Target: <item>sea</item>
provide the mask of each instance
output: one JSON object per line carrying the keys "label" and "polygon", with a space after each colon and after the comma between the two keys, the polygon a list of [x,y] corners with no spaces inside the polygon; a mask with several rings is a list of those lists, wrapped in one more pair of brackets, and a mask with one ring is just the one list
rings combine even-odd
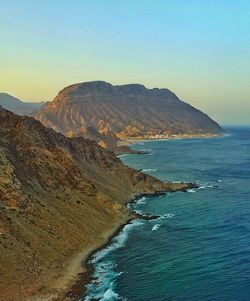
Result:
{"label": "sea", "polygon": [[206,138],[148,141],[135,144],[133,148],[137,150],[147,150],[149,154],[139,155],[124,155],[120,157],[124,163],[164,181],[178,182],[176,181],[197,182],[201,186],[197,189],[191,189],[186,192],[170,193],[164,196],[152,197],[143,197],[131,206],[131,210],[136,210],[141,213],[161,216],[155,220],[135,220],[130,224],[126,225],[105,249],[98,251],[91,260],[94,267],[94,279],[87,287],[87,292],[80,300],[88,300],[170,301],[250,301],[250,127],[228,127],[224,136],[215,138]]}

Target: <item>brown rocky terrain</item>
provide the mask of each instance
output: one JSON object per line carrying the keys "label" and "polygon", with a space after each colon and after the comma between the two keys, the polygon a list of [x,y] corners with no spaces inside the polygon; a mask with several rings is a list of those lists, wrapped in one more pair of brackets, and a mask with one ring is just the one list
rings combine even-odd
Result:
{"label": "brown rocky terrain", "polygon": [[53,101],[36,113],[34,117],[42,122],[45,126],[50,127],[68,136],[83,135],[90,128],[95,129],[96,133],[91,138],[97,141],[101,145],[114,149],[114,145],[118,145],[113,138],[119,139],[130,138],[143,138],[156,137],[159,135],[166,137],[173,135],[204,135],[217,134],[223,131],[219,125],[205,114],[179,99],[176,95],[167,89],[147,89],[142,85],[136,84],[120,85],[114,86],[108,83],[101,81],[95,81],[76,84],[67,87],[60,91]]}
{"label": "brown rocky terrain", "polygon": [[[63,135],[43,126],[40,122],[30,117],[18,116],[0,107],[0,262],[0,300],[8,301],[23,300],[51,300],[59,295],[67,289],[80,269],[82,261],[90,251],[103,244],[116,229],[133,216],[123,204],[141,193],[153,193],[159,191],[171,191],[182,190],[193,185],[190,184],[177,184],[163,183],[156,179],[126,166],[111,152],[99,146],[96,142],[81,138],[67,138]],[[75,129],[82,130],[77,125]],[[73,121],[69,118],[69,125]],[[64,130],[69,129],[66,125]]]}

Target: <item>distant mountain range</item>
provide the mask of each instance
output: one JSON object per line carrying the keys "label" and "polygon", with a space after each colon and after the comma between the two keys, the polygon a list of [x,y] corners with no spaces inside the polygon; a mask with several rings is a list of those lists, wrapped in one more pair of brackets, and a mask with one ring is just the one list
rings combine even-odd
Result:
{"label": "distant mountain range", "polygon": [[[179,99],[175,94],[167,89],[148,89],[139,84],[113,85],[103,81],[95,81],[91,82],[79,83],[67,87],[60,91],[53,101],[45,104],[47,105],[38,104],[36,109],[29,107],[29,114],[41,121],[44,125],[64,134],[69,137],[81,136],[97,141],[99,145],[119,153],[132,151],[126,146],[120,146],[120,140],[129,138],[140,139],[171,138],[176,136],[206,136],[219,134],[224,131],[218,124],[207,115],[195,108]],[[4,103],[3,107],[20,114],[28,110],[27,103],[23,103],[19,100],[14,102],[9,95],[10,102],[9,106]]]}
{"label": "distant mountain range", "polygon": [[16,115],[0,107],[0,260],[0,284],[1,300],[30,300],[31,295],[36,296],[35,300],[53,300],[40,296],[49,292],[53,295],[54,284],[58,277],[66,273],[66,267],[70,266],[72,261],[77,267],[81,265],[84,255],[104,243],[109,235],[133,216],[123,204],[127,201],[132,199],[139,193],[152,193],[163,190],[172,191],[185,189],[194,185],[179,183],[164,183],[150,176],[126,166],[111,152],[101,147],[95,142],[81,138],[67,138],[60,133],[45,127],[38,121],[30,117]]}
{"label": "distant mountain range", "polygon": [[46,102],[24,102],[17,98],[10,95],[6,93],[0,93],[0,106],[1,106],[6,109],[9,110],[14,113],[20,115],[26,115],[30,114],[35,111],[41,108],[45,103]]}

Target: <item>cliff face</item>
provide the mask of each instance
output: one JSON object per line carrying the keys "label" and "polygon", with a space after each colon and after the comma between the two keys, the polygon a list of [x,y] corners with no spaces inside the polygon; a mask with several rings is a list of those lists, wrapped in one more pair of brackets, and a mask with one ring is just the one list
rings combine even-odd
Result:
{"label": "cliff face", "polygon": [[108,130],[120,138],[133,137],[139,137],[143,138],[151,135],[198,134],[216,134],[221,132],[222,128],[214,121],[205,114],[179,99],[175,94],[166,89],[147,89],[143,85],[133,84],[114,86],[108,83],[100,81],[75,84],[70,86],[60,91],[53,101],[45,108],[36,113],[35,117],[45,125],[65,134],[68,135],[79,133],[86,127],[93,127],[99,131]]}
{"label": "cliff face", "polygon": [[9,110],[14,113],[20,115],[25,115],[30,114],[35,111],[39,109],[45,105],[45,103],[43,102],[38,102],[34,103],[30,102],[24,102],[17,98],[10,95],[6,93],[0,93],[0,106],[1,106],[6,109]]}
{"label": "cliff face", "polygon": [[27,300],[28,296],[47,293],[55,279],[63,273],[68,260],[80,250],[90,250],[102,242],[106,233],[129,219],[130,215],[123,203],[131,199],[137,193],[149,193],[160,190],[168,190],[172,191],[182,189],[189,186],[184,184],[165,184],[148,175],[127,167],[109,151],[98,146],[96,142],[80,138],[67,138],[61,134],[43,126],[40,122],[28,117],[22,117],[0,108],[0,258],[0,300]]}

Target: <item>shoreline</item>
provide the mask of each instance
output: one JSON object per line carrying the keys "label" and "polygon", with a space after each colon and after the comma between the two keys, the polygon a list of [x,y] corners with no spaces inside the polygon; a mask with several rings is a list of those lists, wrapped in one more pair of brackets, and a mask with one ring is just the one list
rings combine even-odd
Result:
{"label": "shoreline", "polygon": [[112,240],[121,230],[124,226],[134,219],[132,213],[131,216],[126,219],[123,219],[120,224],[117,221],[111,225],[110,229],[109,229],[102,234],[102,239],[97,241],[93,245],[83,249],[79,252],[74,255],[70,259],[68,263],[69,264],[65,263],[64,271],[59,272],[61,275],[55,280],[49,289],[46,294],[39,295],[34,298],[29,299],[29,301],[38,301],[42,300],[51,301],[73,301],[78,300],[85,292],[85,285],[90,281],[93,274],[93,269],[89,262],[93,255],[98,251],[104,248],[109,245]]}
{"label": "shoreline", "polygon": [[[108,246],[109,246],[115,236],[116,237],[120,233],[125,226],[129,224],[135,219],[137,219],[137,217],[132,217],[127,220],[127,221],[123,223],[114,230],[113,234],[110,235],[105,243],[94,249],[88,254],[86,258],[83,259],[82,265],[84,266],[85,270],[84,272],[80,273],[76,276],[78,278],[68,291],[66,292],[65,297],[70,301],[75,301],[79,300],[79,298],[83,297],[86,292],[86,285],[90,283],[94,272],[94,268],[92,263],[91,260],[96,253],[104,249]],[[57,301],[62,301],[65,299],[57,299]]]}
{"label": "shoreline", "polygon": [[135,144],[143,142],[162,141],[178,140],[187,139],[202,139],[217,138],[222,137],[226,134],[222,133],[217,133],[219,134],[210,134],[204,135],[206,134],[196,135],[177,135],[173,137],[166,137],[158,138],[160,137],[155,138],[139,137],[129,137],[121,139],[118,143],[119,146],[126,146]]}
{"label": "shoreline", "polygon": [[[136,213],[137,212],[130,211],[131,217],[129,218],[121,224],[117,226],[117,228],[108,236],[106,241],[102,244],[91,251],[89,253],[86,257],[82,259],[81,266],[85,270],[75,276],[75,280],[74,284],[70,286],[66,293],[61,298],[57,298],[56,301],[62,301],[66,300],[71,301],[78,301],[82,297],[83,297],[87,290],[86,285],[90,284],[93,276],[94,270],[93,264],[92,264],[91,260],[95,254],[99,251],[104,249],[112,243],[113,238],[117,236],[122,230],[126,225],[130,224],[133,220],[137,219],[141,219],[150,220],[160,218],[157,216],[152,216],[140,214]],[[125,205],[133,204],[138,200],[143,197],[155,197],[168,194],[166,193],[182,192],[186,192],[188,188],[183,188],[181,189],[177,189],[174,191],[158,191],[154,193],[143,193],[135,195],[131,200],[127,201]],[[197,184],[187,183],[193,188],[197,188],[198,186]]]}

